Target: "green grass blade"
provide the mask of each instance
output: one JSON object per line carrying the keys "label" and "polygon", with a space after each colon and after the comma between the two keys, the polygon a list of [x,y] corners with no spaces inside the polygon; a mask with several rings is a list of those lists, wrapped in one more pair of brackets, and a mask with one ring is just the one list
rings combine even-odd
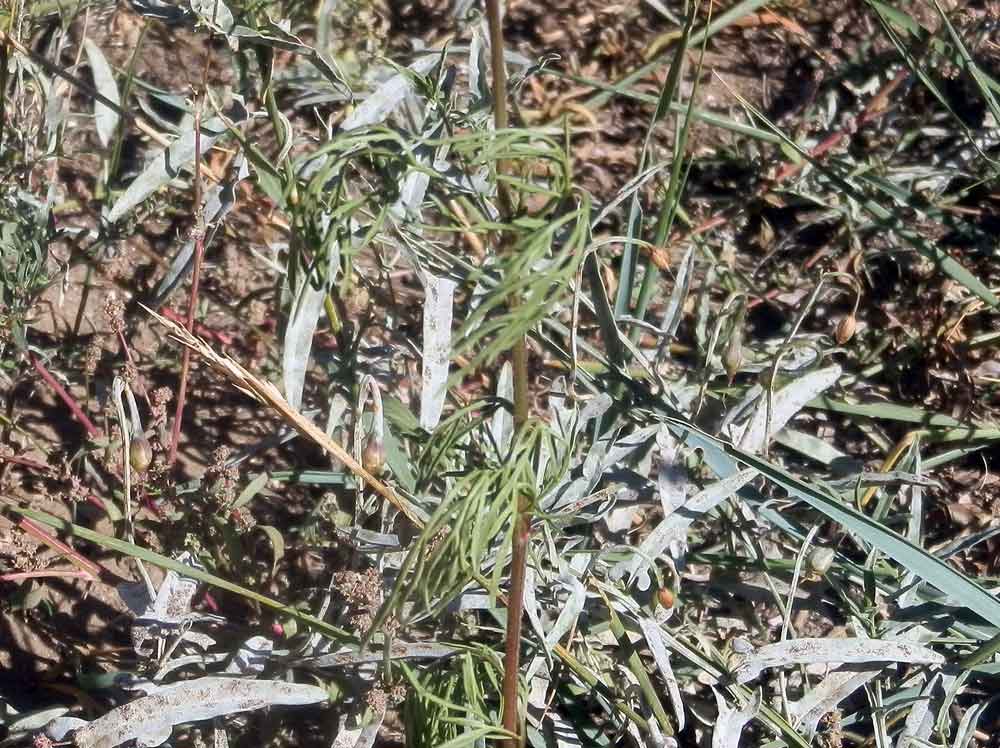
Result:
{"label": "green grass blade", "polygon": [[224,579],[206,571],[180,563],[168,557],[126,541],[100,533],[40,511],[24,508],[16,508],[17,513],[71,535],[94,543],[105,548],[200,581],[241,596],[295,619],[311,629],[337,640],[352,642],[357,640],[346,631],[255,591]]}
{"label": "green grass blade", "polygon": [[735,463],[755,468],[772,482],[786,490],[789,495],[805,502],[879,550],[921,579],[948,595],[990,623],[1000,623],[1000,601],[977,583],[928,552],[916,546],[889,529],[834,497],[825,493],[795,477],[783,469],[700,431],[684,420],[667,417],[666,421],[674,427],[676,435],[690,446],[708,451],[721,452]]}

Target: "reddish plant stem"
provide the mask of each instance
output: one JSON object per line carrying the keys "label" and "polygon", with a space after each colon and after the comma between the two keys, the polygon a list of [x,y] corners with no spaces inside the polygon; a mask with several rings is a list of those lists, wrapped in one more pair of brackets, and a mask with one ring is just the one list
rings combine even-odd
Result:
{"label": "reddish plant stem", "polygon": [[80,570],[44,570],[28,572],[13,572],[0,575],[0,581],[13,582],[39,578],[59,578],[82,579],[89,581],[94,581],[95,579],[90,573]]}
{"label": "reddish plant stem", "polygon": [[[513,531],[510,583],[507,611],[504,668],[502,688],[502,726],[513,736],[504,743],[509,748],[516,748],[522,744],[520,703],[519,698],[519,673],[527,557],[531,531],[531,506],[526,496],[519,494]],[[499,0],[486,0],[491,52],[491,64],[493,75],[494,123],[497,130],[508,128],[507,89],[501,9]],[[530,414],[528,387],[528,352],[525,336],[521,336],[512,347],[514,402],[514,422],[516,434],[522,433]],[[510,220],[513,210],[513,202],[504,182],[498,179],[498,200],[503,219]],[[520,301],[515,295],[507,302],[514,309]],[[502,161],[497,164],[498,175],[506,170],[506,164]],[[501,251],[504,243],[501,236]]]}
{"label": "reddish plant stem", "polygon": [[[234,340],[233,335],[209,328],[197,322],[194,327],[194,332],[204,339],[228,346],[233,344]],[[186,324],[186,319],[169,307],[164,307],[160,312],[164,317],[180,324]]]}
{"label": "reddish plant stem", "polygon": [[22,530],[69,559],[83,572],[96,581],[101,576],[102,571],[101,567],[87,559],[74,549],[56,538],[30,519],[22,518],[19,522],[19,526]]}
{"label": "reddish plant stem", "polygon": [[[186,324],[186,331],[193,332],[199,289],[202,262],[204,251],[204,218],[202,209],[200,111],[200,102],[197,102],[195,113],[195,150],[194,173],[195,247],[191,286]],[[185,346],[182,353],[182,365],[175,413],[167,459],[168,469],[175,462],[179,444],[181,425],[186,398],[187,385],[190,367],[191,351]]]}
{"label": "reddish plant stem", "polygon": [[0,461],[23,466],[41,472],[49,472],[51,468],[47,465],[27,458],[11,455],[6,455],[0,454]]}
{"label": "reddish plant stem", "polygon": [[63,402],[86,431],[89,437],[96,438],[100,436],[100,432],[83,410],[62,385],[58,382],[33,353],[29,352],[28,356],[34,368],[42,378]]}

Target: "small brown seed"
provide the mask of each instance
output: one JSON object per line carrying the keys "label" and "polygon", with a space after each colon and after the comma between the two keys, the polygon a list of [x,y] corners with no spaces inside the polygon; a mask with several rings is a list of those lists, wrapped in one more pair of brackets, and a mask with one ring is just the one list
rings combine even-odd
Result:
{"label": "small brown seed", "polygon": [[843,345],[849,341],[854,335],[857,324],[856,316],[852,314],[841,319],[835,330],[835,339],[839,345]]}

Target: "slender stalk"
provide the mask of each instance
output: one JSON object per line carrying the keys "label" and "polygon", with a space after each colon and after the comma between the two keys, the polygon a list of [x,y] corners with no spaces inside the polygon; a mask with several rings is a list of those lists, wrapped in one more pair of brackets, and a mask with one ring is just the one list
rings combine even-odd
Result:
{"label": "slender stalk", "polygon": [[[506,639],[502,693],[503,697],[502,726],[514,736],[505,743],[511,748],[522,744],[518,681],[519,677],[520,651],[528,545],[530,540],[531,506],[528,497],[522,494],[519,498],[512,539],[511,575],[507,611]],[[486,0],[491,50],[491,64],[493,73],[494,121],[496,130],[506,129],[509,123],[507,107],[507,86],[500,0]],[[515,430],[520,431],[529,419],[528,364],[528,350],[525,336],[521,336],[512,348]],[[510,219],[512,211],[512,203],[505,184],[498,179],[498,196],[503,219]],[[520,300],[512,296],[508,303],[515,308]],[[503,172],[506,165],[502,162],[497,164],[498,174]]]}
{"label": "slender stalk", "polygon": [[22,518],[18,523],[21,530],[37,539],[71,561],[83,573],[91,579],[95,580],[101,577],[102,571],[101,567],[83,556],[74,549],[53,536],[29,518]]}
{"label": "slender stalk", "polygon": [[47,384],[64,403],[86,431],[89,437],[96,438],[101,434],[99,430],[63,386],[58,382],[33,353],[28,353],[29,359],[33,367]]}
{"label": "slender stalk", "polygon": [[[204,248],[205,227],[202,206],[201,164],[201,101],[195,106],[195,147],[194,174],[195,246],[191,286],[188,310],[185,328],[189,334],[193,332],[197,305]],[[167,467],[174,465],[179,444],[181,424],[185,405],[188,378],[190,369],[191,349],[185,346],[182,353],[182,365],[176,406],[167,461]]]}

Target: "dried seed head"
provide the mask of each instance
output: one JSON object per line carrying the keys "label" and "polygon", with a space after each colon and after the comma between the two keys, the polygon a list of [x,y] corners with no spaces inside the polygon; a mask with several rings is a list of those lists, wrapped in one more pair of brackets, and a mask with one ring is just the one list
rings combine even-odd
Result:
{"label": "dried seed head", "polygon": [[843,345],[849,341],[853,336],[855,332],[857,324],[856,318],[853,313],[841,319],[835,330],[835,337],[836,341],[839,345]]}
{"label": "dried seed head", "polygon": [[106,317],[110,327],[115,334],[120,335],[124,334],[125,326],[124,316],[125,310],[125,304],[112,292],[106,297],[103,311]]}
{"label": "dried seed head", "polygon": [[657,600],[662,607],[668,609],[673,607],[675,601],[675,597],[672,591],[667,587],[661,587],[657,592]]}
{"label": "dried seed head", "polygon": [[835,557],[835,553],[834,549],[826,547],[817,547],[809,554],[808,563],[810,571],[816,574],[821,575],[826,574],[831,567]]}
{"label": "dried seed head", "polygon": [[153,453],[151,445],[144,435],[138,434],[131,439],[129,450],[129,458],[132,469],[137,473],[141,474],[145,472],[151,463],[153,458]]}
{"label": "dried seed head", "polygon": [[372,436],[368,441],[362,454],[362,465],[367,472],[376,477],[381,477],[385,469],[385,450],[382,440]]}

